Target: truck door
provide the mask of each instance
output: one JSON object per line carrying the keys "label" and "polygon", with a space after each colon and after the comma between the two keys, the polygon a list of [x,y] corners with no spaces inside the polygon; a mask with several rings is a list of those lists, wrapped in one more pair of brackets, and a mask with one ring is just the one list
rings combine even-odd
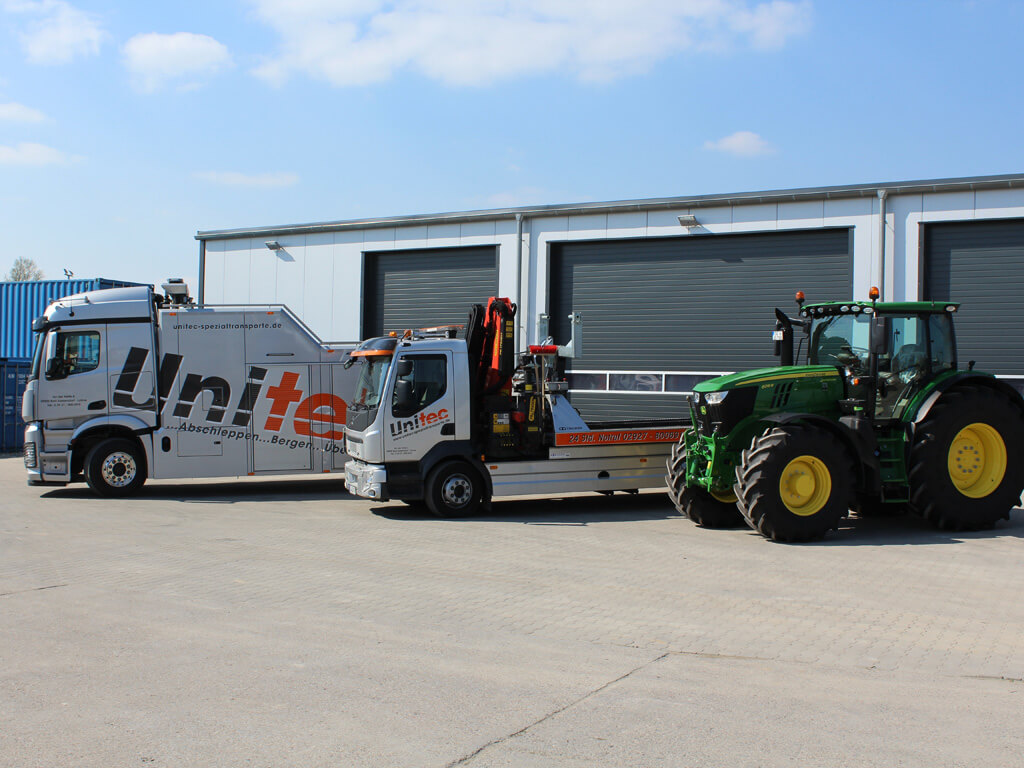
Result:
{"label": "truck door", "polygon": [[[106,347],[106,325],[100,324],[93,326],[74,326],[51,329],[47,334],[43,359],[42,379],[40,383],[37,418],[47,422],[73,420],[77,423],[92,415],[103,415],[108,409],[108,377]],[[56,428],[70,429],[74,424],[69,422]]]}
{"label": "truck door", "polygon": [[406,353],[393,363],[396,376],[387,413],[384,441],[386,461],[412,461],[420,459],[439,442],[456,439],[455,421],[454,384],[452,374],[452,356],[450,352]]}

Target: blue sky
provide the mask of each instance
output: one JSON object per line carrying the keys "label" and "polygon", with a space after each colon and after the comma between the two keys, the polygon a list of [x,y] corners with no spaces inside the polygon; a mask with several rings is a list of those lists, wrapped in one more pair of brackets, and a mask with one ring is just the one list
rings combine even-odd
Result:
{"label": "blue sky", "polygon": [[227,0],[221,2],[131,3],[112,0],[0,0],[0,218],[6,246],[0,273],[19,255],[32,256],[52,278],[68,267],[78,276],[154,281],[174,274],[196,279],[196,230],[526,205],[1022,172],[1024,3],[1011,1],[631,0]]}

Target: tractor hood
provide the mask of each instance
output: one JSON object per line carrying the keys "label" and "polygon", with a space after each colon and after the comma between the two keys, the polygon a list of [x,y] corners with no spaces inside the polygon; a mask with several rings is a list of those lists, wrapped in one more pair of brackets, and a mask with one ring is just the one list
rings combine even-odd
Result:
{"label": "tractor hood", "polygon": [[694,386],[693,391],[698,394],[732,390],[738,388],[785,380],[823,378],[837,378],[840,374],[836,367],[823,365],[806,366],[782,366],[754,369],[721,376],[704,381]]}

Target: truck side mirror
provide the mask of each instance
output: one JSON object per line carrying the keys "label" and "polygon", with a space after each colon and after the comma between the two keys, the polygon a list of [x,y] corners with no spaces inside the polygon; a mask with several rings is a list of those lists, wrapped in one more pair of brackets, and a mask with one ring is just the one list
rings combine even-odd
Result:
{"label": "truck side mirror", "polygon": [[415,410],[415,399],[413,393],[413,383],[406,379],[398,379],[395,386],[392,411],[394,415],[399,416],[411,415]]}
{"label": "truck side mirror", "polygon": [[411,359],[403,358],[396,363],[396,376],[399,378],[405,378],[412,374],[413,370],[413,363]]}
{"label": "truck side mirror", "polygon": [[889,350],[889,344],[891,336],[891,318],[877,315],[873,315],[870,328],[870,353],[877,355],[885,355]]}
{"label": "truck side mirror", "polygon": [[62,360],[58,357],[53,357],[47,361],[45,373],[47,379],[50,380],[62,379],[66,377]]}

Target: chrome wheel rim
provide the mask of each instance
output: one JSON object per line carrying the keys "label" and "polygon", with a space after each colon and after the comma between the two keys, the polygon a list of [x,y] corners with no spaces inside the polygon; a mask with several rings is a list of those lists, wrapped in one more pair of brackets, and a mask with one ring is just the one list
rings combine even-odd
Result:
{"label": "chrome wheel rim", "polygon": [[110,454],[105,458],[101,466],[101,472],[104,482],[111,487],[120,488],[130,485],[137,475],[137,466],[134,457],[124,451],[119,451]]}
{"label": "chrome wheel rim", "polygon": [[447,507],[456,509],[465,506],[470,502],[473,492],[472,482],[465,475],[457,474],[453,474],[443,483],[441,491],[442,499]]}

